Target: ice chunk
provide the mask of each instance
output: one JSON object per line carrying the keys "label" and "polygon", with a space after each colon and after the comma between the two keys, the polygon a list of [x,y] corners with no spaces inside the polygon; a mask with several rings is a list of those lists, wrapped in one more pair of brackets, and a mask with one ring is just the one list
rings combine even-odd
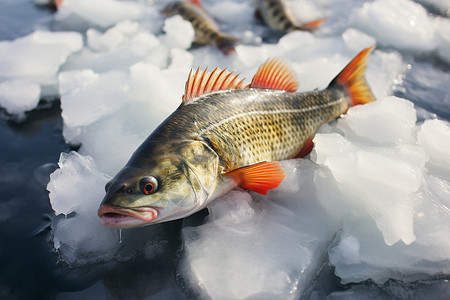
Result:
{"label": "ice chunk", "polygon": [[436,49],[438,45],[438,41],[436,31],[433,24],[426,11],[421,5],[409,0],[390,1],[388,0],[375,0],[377,1],[364,3],[363,7],[355,12],[352,16],[352,22],[354,26],[363,31],[376,38],[379,43],[386,46],[392,46],[397,48],[418,51],[432,51]]}
{"label": "ice chunk", "polygon": [[87,0],[65,0],[61,9],[61,14],[68,14],[70,13],[75,14],[92,23],[103,27],[107,27],[124,20],[134,20],[143,16],[145,11],[149,9],[145,5],[129,1],[103,0],[98,0],[94,2]]}
{"label": "ice chunk", "polygon": [[415,130],[416,114],[413,103],[409,101],[393,96],[363,105],[356,106],[350,109],[339,121],[337,128],[343,131],[346,136],[356,135],[361,139],[373,142],[380,145],[389,144],[412,143],[414,140],[413,134]]}
{"label": "ice chunk", "polygon": [[380,286],[372,283],[361,283],[343,291],[335,291],[326,297],[327,300],[348,300],[371,299],[409,299],[426,300],[428,299],[443,300],[450,298],[450,285],[448,279],[430,279],[432,280],[420,281],[412,283],[407,283],[400,281],[392,281]]}
{"label": "ice chunk", "polygon": [[[336,240],[337,244],[329,252],[330,262],[335,265],[336,273],[343,283],[358,282],[370,279],[381,284],[391,278],[409,281],[429,278],[431,276],[448,273],[450,268],[448,251],[450,231],[448,213],[450,194],[450,183],[445,171],[436,172],[432,169],[427,169],[429,157],[441,159],[447,155],[446,134],[449,130],[448,125],[438,120],[425,121],[416,137],[417,126],[413,106],[408,101],[390,97],[358,107],[351,108],[345,116],[334,125],[328,126],[323,134],[317,134],[314,140],[315,148],[310,157],[321,167],[315,174],[315,182],[318,199],[330,214],[343,221],[343,228]],[[353,120],[361,125],[349,125]]]}
{"label": "ice chunk", "polygon": [[426,6],[430,6],[435,8],[439,10],[439,12],[443,14],[445,16],[449,16],[450,14],[450,1],[448,0],[419,0],[418,2],[425,4]]}
{"label": "ice chunk", "polygon": [[[404,114],[395,114],[387,115],[386,112],[391,110],[390,106],[398,99],[384,100],[373,104],[384,106],[386,111],[376,109],[366,111],[372,105],[368,104],[360,109],[352,108],[352,112],[338,122],[337,129],[342,129],[347,138],[340,137],[335,134],[317,135],[314,140],[316,147],[312,156],[315,161],[328,167],[335,179],[339,184],[339,190],[350,203],[364,203],[369,214],[375,221],[383,235],[387,244],[391,245],[402,239],[407,245],[414,241],[415,237],[413,231],[413,211],[417,202],[412,195],[419,190],[423,179],[424,166],[428,158],[424,151],[416,146],[405,144],[395,146],[396,141],[413,142],[411,133],[415,119],[415,115],[411,113],[412,107],[405,102],[406,109]],[[370,125],[371,121],[378,122],[378,120],[390,128],[396,128],[402,123],[409,124],[386,140],[384,129],[378,133],[372,129],[379,128],[377,124]],[[389,142],[394,144],[390,147],[379,147],[369,150],[368,145],[359,145],[362,141],[367,140],[371,134],[379,135],[378,139],[373,136],[368,139],[378,144]],[[347,120],[359,119],[364,121],[360,121],[368,126],[366,130],[355,125],[351,130]],[[327,148],[329,136],[342,141],[332,148]],[[325,206],[330,207],[328,199],[324,196]],[[347,124],[348,128],[343,128],[342,123]],[[321,181],[319,174],[317,180]],[[337,204],[331,204],[332,208]],[[356,132],[362,130],[360,134]]]}
{"label": "ice chunk", "polygon": [[[78,51],[82,48],[83,43],[82,34],[75,32],[53,32],[37,31],[31,34],[13,41],[0,41],[0,79],[23,79],[35,82],[41,85],[41,96],[54,96],[56,93],[57,73],[60,67],[72,53]],[[46,87],[45,91],[42,87]]]}
{"label": "ice chunk", "polygon": [[[450,63],[450,35],[447,33],[450,32],[450,20],[448,19],[440,18],[436,18],[434,21],[435,26],[438,33],[439,39],[438,53],[442,59],[443,58],[447,63]],[[450,15],[450,8],[447,8],[449,13]]]}
{"label": "ice chunk", "polygon": [[[358,282],[370,279],[379,284],[385,283],[388,279],[396,279],[409,282],[428,279],[441,274],[448,274],[450,267],[449,239],[450,231],[448,213],[450,190],[450,182],[434,177],[426,176],[426,183],[419,192],[414,195],[419,201],[414,210],[415,241],[409,245],[399,243],[389,246],[383,242],[383,238],[375,225],[369,220],[362,220],[348,219],[344,224],[343,235],[336,246],[329,251],[330,260],[335,266],[336,273],[343,283]],[[360,245],[358,260],[354,260],[353,252],[347,250],[347,236],[352,236],[353,243]],[[400,209],[391,207],[389,209]]]}
{"label": "ice chunk", "polygon": [[[108,180],[104,175],[98,173],[92,158],[86,156],[82,156],[76,152],[72,152],[68,154],[62,153],[58,164],[59,168],[55,172],[50,175],[50,181],[47,187],[52,207],[56,215],[62,214],[67,215],[76,209],[78,213],[85,214],[92,214],[92,208],[99,205],[99,200],[93,201],[80,200],[80,194],[83,199],[88,196],[94,199],[97,198],[101,200],[104,190],[104,186]],[[80,206],[80,204],[85,204],[85,206]]]}
{"label": "ice chunk", "polygon": [[210,208],[210,215],[206,224],[194,228],[188,227],[183,230],[187,254],[185,261],[184,274],[209,297],[216,299],[245,299],[257,297],[298,299],[310,285],[318,269],[324,261],[325,250],[337,227],[333,221],[323,214],[323,210],[314,199],[310,183],[315,166],[305,160],[297,161],[283,162],[283,167],[288,174],[289,179],[276,191],[271,191],[268,197],[256,200],[246,192],[234,191],[215,201]]}
{"label": "ice chunk", "polygon": [[437,167],[447,170],[450,170],[450,151],[447,149],[450,149],[450,126],[447,122],[436,119],[432,120],[426,120],[422,125],[418,134],[418,140],[420,144],[430,156],[430,162]]}
{"label": "ice chunk", "polygon": [[110,256],[119,245],[116,230],[101,225],[96,212],[104,194],[104,186],[109,179],[103,174],[98,172],[92,159],[86,156],[82,156],[74,151],[68,154],[62,153],[58,164],[60,168],[50,175],[50,181],[47,187],[52,207],[57,215],[62,214],[67,215],[76,210],[76,215],[71,215],[65,218],[56,219],[54,224],[53,241],[55,249],[59,251],[61,259],[70,264],[102,260],[103,255]]}
{"label": "ice chunk", "polygon": [[63,67],[64,70],[77,70],[85,68],[92,69],[93,71],[101,73],[113,70],[118,70],[126,72],[133,64],[144,61],[151,63],[161,68],[166,66],[169,51],[157,37],[150,33],[140,30],[133,34],[129,32],[125,33],[114,27],[103,34],[95,30],[89,30],[88,34],[89,44],[90,48],[84,48],[82,52],[72,57]]}
{"label": "ice chunk", "polygon": [[169,47],[169,48],[178,47],[182,49],[188,49],[191,45],[194,40],[195,34],[191,22],[184,20],[180,15],[176,15],[166,19],[163,28],[166,33],[166,41]]}
{"label": "ice chunk", "polygon": [[23,115],[24,112],[31,110],[37,106],[39,102],[41,89],[39,84],[25,80],[21,79],[13,79],[0,83],[0,106],[6,109],[7,113],[14,114]]}
{"label": "ice chunk", "polygon": [[244,2],[240,3],[232,1],[217,1],[214,3],[210,4],[207,8],[208,13],[216,20],[222,23],[228,23],[232,24],[241,23],[239,24],[246,23],[252,21],[254,10],[250,3],[246,3]]}
{"label": "ice chunk", "polygon": [[113,71],[102,74],[96,74],[90,69],[60,73],[59,79],[60,85],[62,116],[66,126],[73,127],[86,126],[94,122],[105,115],[110,114],[119,109],[126,103],[127,99],[126,94],[129,88],[128,77],[121,72]]}
{"label": "ice chunk", "polygon": [[376,45],[376,39],[358,30],[353,28],[349,28],[344,32],[342,36],[344,41],[348,48],[353,50],[356,51],[360,51],[360,50],[371,46]]}

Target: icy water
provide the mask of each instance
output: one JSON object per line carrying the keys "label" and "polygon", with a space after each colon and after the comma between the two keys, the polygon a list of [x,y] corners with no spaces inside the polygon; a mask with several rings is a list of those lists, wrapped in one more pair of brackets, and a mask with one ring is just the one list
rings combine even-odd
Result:
{"label": "icy water", "polygon": [[[2,108],[0,124],[0,157],[1,161],[0,184],[1,197],[0,204],[0,299],[195,299],[204,296],[185,274],[198,272],[206,264],[196,265],[196,260],[186,263],[186,249],[194,253],[196,249],[195,239],[205,233],[199,230],[191,229],[205,222],[205,211],[186,219],[148,227],[121,231],[111,230],[103,236],[93,236],[86,240],[73,237],[73,241],[62,241],[59,250],[55,252],[55,231],[79,226],[77,222],[70,223],[80,212],[76,210],[68,214],[67,219],[62,215],[56,216],[50,204],[46,187],[51,173],[57,169],[60,153],[79,149],[75,142],[70,147],[63,136],[63,120],[61,116],[60,101],[53,99],[49,102],[42,100],[36,108],[26,114],[26,121],[18,121]],[[335,270],[324,253],[317,257],[317,267],[306,269],[306,273],[313,272],[307,286],[299,296],[294,290],[288,294],[310,299],[431,299],[446,299],[450,298],[449,272],[415,280],[413,276],[404,282],[397,278],[376,285],[375,279],[345,284],[334,274]],[[393,94],[411,101],[415,104],[419,121],[436,118],[450,121],[450,64],[434,53],[418,53],[403,51],[403,58],[406,64],[411,64],[413,72],[408,72]],[[5,0],[0,3],[0,40],[11,40],[31,33],[38,27],[68,30],[67,26],[52,22],[53,12],[45,7],[38,7],[29,1]],[[241,194],[230,200],[231,206],[245,212]],[[214,50],[208,50],[204,58],[210,63],[214,60]],[[247,223],[243,222],[232,230],[245,232]],[[315,213],[322,210],[309,203],[304,203]],[[217,206],[213,209],[219,217],[225,208]],[[209,281],[195,283],[208,290]],[[246,7],[227,8],[230,14]],[[78,62],[70,61],[66,67],[69,71]],[[259,294],[255,298],[271,299],[270,295]],[[262,210],[273,211],[263,201]],[[328,240],[330,233],[326,231],[321,238]],[[290,278],[301,278],[296,274],[285,274]],[[221,259],[213,258],[210,262],[220,264]],[[183,243],[182,228],[185,228],[184,237],[188,242]],[[91,251],[87,243],[97,244]],[[305,163],[306,168],[316,168],[311,164]],[[251,245],[236,249],[253,249]],[[278,260],[276,253],[268,257]],[[429,9],[435,15],[439,9]],[[76,235],[76,231],[68,231],[69,235]],[[103,241],[106,248],[113,249],[109,251],[102,248]],[[222,65],[227,59],[220,56]],[[68,131],[67,136],[76,136],[72,132]],[[77,22],[77,30],[84,26]],[[78,64],[87,64],[88,59]],[[334,245],[326,245],[325,250]],[[387,52],[393,50],[387,46]]]}

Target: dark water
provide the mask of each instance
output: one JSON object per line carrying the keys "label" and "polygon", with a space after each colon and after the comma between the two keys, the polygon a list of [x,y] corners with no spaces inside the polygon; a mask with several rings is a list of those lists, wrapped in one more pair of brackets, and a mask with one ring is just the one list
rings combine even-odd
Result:
{"label": "dark water", "polygon": [[[71,150],[62,137],[62,122],[58,100],[50,103],[43,101],[37,110],[27,114],[26,122],[17,123],[1,110],[0,130],[0,299],[96,299],[100,296],[115,299],[174,299],[197,298],[194,293],[183,288],[184,284],[175,272],[182,251],[180,235],[181,221],[171,222],[161,225],[134,230],[123,237],[123,244],[119,251],[122,258],[127,252],[131,258],[126,261],[77,267],[64,265],[58,261],[58,257],[49,241],[52,229],[50,225],[54,214],[51,208],[46,187],[49,174],[54,171],[61,152],[67,152]],[[397,95],[410,99],[418,106],[423,108],[423,114],[435,114],[444,119],[450,120],[450,102],[448,88],[450,82],[449,65],[432,57],[411,58],[414,72],[407,73],[404,83],[405,90],[397,92]],[[1,0],[0,5],[0,40],[9,40],[33,32],[35,24],[48,21],[52,13],[50,9],[37,7],[31,1],[19,0]],[[317,280],[322,295],[349,287],[340,285],[330,266],[325,265]],[[136,252],[148,240],[146,236],[162,243],[161,252],[148,259],[148,254]],[[200,214],[184,222],[199,222],[204,215]],[[60,293],[81,291],[76,293]],[[429,99],[439,99],[433,102]]]}

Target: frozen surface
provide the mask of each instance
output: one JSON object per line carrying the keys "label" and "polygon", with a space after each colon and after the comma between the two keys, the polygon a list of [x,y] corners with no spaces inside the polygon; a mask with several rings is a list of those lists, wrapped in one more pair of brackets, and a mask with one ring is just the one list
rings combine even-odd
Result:
{"label": "frozen surface", "polygon": [[[242,40],[234,54],[226,56],[212,46],[190,48],[194,36],[192,26],[177,15],[167,19],[158,14],[163,2],[103,0],[99,1],[65,0],[63,6],[54,16],[52,26],[66,31],[52,32],[41,30],[15,40],[0,42],[0,106],[9,113],[20,115],[36,106],[40,98],[51,96],[60,97],[65,141],[79,148],[78,152],[63,154],[48,186],[51,204],[57,216],[53,222],[52,241],[61,261],[69,265],[85,265],[118,261],[127,262],[141,254],[151,266],[168,251],[176,252],[180,243],[183,247],[178,275],[196,295],[218,299],[242,298],[293,299],[308,295],[322,266],[330,262],[342,283],[354,283],[371,280],[374,286],[355,285],[351,290],[331,293],[328,298],[335,299],[369,296],[383,299],[377,284],[384,286],[394,279],[403,284],[399,290],[426,296],[425,285],[416,287],[413,283],[450,275],[450,164],[450,125],[431,113],[421,113],[427,120],[417,118],[418,110],[410,100],[420,104],[429,101],[433,109],[445,116],[449,95],[447,88],[449,53],[449,19],[429,14],[420,4],[409,0],[341,1],[291,1],[296,18],[301,22],[323,17],[328,19],[316,33],[294,32],[275,39],[264,25],[254,19],[252,1],[204,1],[205,8],[218,22],[223,31]],[[180,222],[123,231],[121,244],[118,231],[100,225],[96,212],[104,193],[104,184],[121,169],[135,149],[180,103],[189,70],[198,66],[228,68],[236,71],[249,82],[259,65],[270,57],[281,56],[293,66],[303,91],[325,88],[338,72],[363,48],[375,44],[379,46],[369,58],[367,79],[379,101],[352,109],[337,121],[323,126],[315,138],[315,150],[307,159],[282,162],[288,178],[281,186],[264,197],[237,190],[216,201],[210,208],[210,214],[200,226],[184,225],[180,242]],[[404,90],[410,72],[416,74],[413,91],[420,99],[407,99],[391,96]],[[437,55],[442,68],[423,68],[414,58]],[[162,298],[179,295],[174,283],[165,290],[159,291],[160,281],[152,285]],[[94,294],[106,297],[107,282],[92,287]],[[434,284],[438,289],[448,293],[444,280]],[[444,10],[449,4],[426,1]],[[69,294],[60,299],[71,299]]]}
{"label": "frozen surface", "polygon": [[187,255],[185,259],[185,274],[190,274],[192,284],[201,286],[204,294],[214,299],[243,299],[255,297],[297,299],[305,293],[323,262],[329,242],[332,240],[337,224],[330,220],[315,199],[311,182],[315,167],[310,161],[284,161],[283,166],[289,173],[289,178],[277,192],[271,192],[267,198],[256,200],[246,192],[234,191],[213,203],[207,223],[196,228],[188,227],[183,230]]}
{"label": "frozen surface", "polygon": [[[439,139],[440,146],[445,148],[450,132],[448,123],[436,120],[428,120],[420,127],[415,125],[415,113],[412,103],[396,97],[389,97],[351,110],[333,126],[327,129],[327,133],[317,134],[314,140],[316,147],[312,156],[314,161],[324,167],[315,174],[315,182],[320,201],[330,212],[343,220],[343,227],[337,245],[329,251],[330,261],[336,266],[336,273],[344,283],[362,281],[369,279],[381,284],[391,278],[411,281],[450,272],[449,229],[450,220],[448,216],[450,193],[450,183],[446,174],[428,165],[431,156],[435,161],[443,158],[443,152],[449,154],[447,150],[438,151],[437,144],[431,140],[423,140],[424,130],[430,133],[427,137]],[[366,130],[370,127],[370,133]]]}

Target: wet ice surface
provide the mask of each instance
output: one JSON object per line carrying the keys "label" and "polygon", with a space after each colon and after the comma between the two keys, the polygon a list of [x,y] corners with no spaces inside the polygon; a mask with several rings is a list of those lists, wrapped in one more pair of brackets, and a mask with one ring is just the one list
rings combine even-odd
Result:
{"label": "wet ice surface", "polygon": [[[250,1],[205,1],[204,5],[219,21],[223,29],[244,41],[231,56],[225,56],[212,46],[189,48],[193,38],[192,27],[179,17],[164,18],[158,14],[163,2],[151,6],[142,1],[66,1],[64,8],[32,34],[0,43],[1,58],[0,103],[7,113],[22,118],[44,98],[61,97],[64,140],[79,150],[61,154],[57,170],[51,174],[47,187],[54,215],[49,239],[59,265],[54,271],[63,283],[54,290],[73,290],[57,294],[56,299],[126,299],[133,298],[156,299],[193,298],[234,299],[238,298],[285,299],[344,299],[377,298],[449,298],[450,250],[450,142],[448,73],[448,18],[429,14],[421,5],[411,1],[320,1],[294,1],[293,7],[305,7],[295,15],[300,21],[310,21],[311,16],[329,18],[316,34],[294,32],[277,39],[249,13],[254,12]],[[315,149],[307,159],[282,162],[288,177],[280,187],[264,197],[241,190],[234,191],[212,203],[207,218],[202,214],[187,219],[148,227],[118,231],[99,224],[96,212],[104,194],[104,185],[126,162],[135,149],[162,120],[179,106],[189,68],[200,66],[236,69],[249,82],[257,67],[269,57],[282,56],[291,63],[298,76],[301,92],[324,87],[361,49],[377,43],[378,47],[369,59],[367,78],[378,101],[351,109],[339,120],[323,126],[315,138]],[[34,173],[45,183],[50,169],[43,167]],[[48,22],[61,33],[46,32]],[[438,8],[446,9],[443,1]]]}

